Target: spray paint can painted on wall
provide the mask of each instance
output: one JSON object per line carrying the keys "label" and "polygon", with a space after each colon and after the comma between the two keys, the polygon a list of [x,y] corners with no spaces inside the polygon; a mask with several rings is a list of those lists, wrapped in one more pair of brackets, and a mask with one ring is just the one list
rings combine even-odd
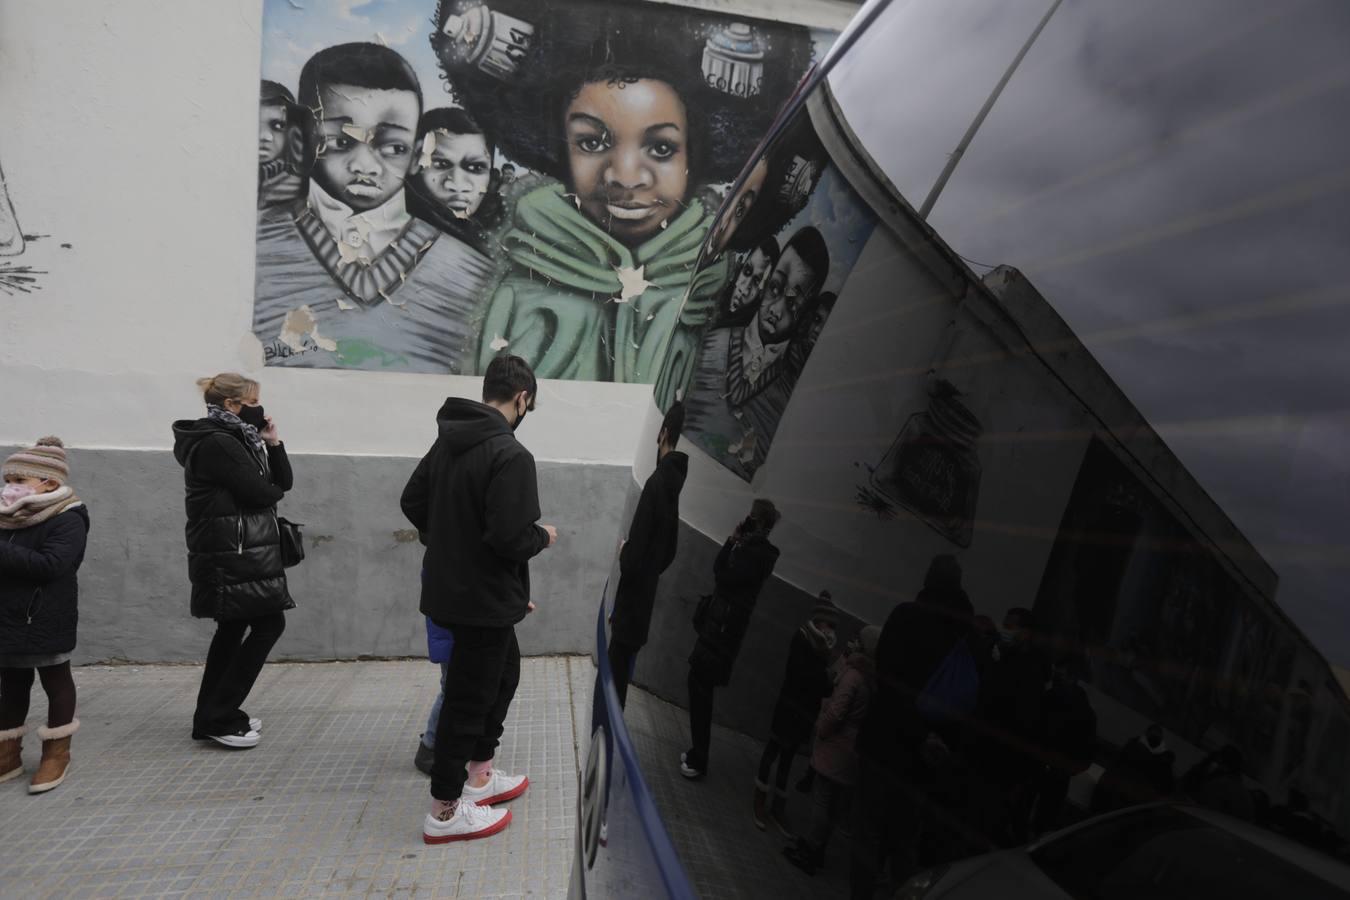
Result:
{"label": "spray paint can painted on wall", "polygon": [[452,53],[460,63],[474,66],[500,80],[507,80],[513,77],[530,48],[534,34],[534,25],[490,9],[484,5],[448,17],[442,29],[443,33],[451,39]]}
{"label": "spray paint can painted on wall", "polygon": [[716,30],[707,39],[703,52],[702,71],[708,85],[732,96],[749,98],[759,94],[762,86],[766,48],[765,43],[749,24],[738,22]]}

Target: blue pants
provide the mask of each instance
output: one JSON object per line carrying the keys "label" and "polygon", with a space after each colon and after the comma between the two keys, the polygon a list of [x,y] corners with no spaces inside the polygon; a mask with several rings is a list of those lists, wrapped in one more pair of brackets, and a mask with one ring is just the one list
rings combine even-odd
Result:
{"label": "blue pants", "polygon": [[440,663],[441,674],[440,681],[440,690],[432,706],[425,730],[421,738],[423,745],[429,749],[434,749],[435,743],[435,736],[445,696],[445,686],[449,668],[449,662]]}

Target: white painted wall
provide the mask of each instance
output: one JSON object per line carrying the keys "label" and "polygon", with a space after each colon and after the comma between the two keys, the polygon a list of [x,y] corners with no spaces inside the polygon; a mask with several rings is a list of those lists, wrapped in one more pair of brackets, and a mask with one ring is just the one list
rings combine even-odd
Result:
{"label": "white painted wall", "polygon": [[[251,334],[255,225],[256,137],[261,15],[260,0],[107,0],[16,0],[0,4],[0,159],[20,224],[27,233],[48,235],[9,260],[46,271],[39,292],[0,297],[0,446],[19,444],[53,432],[77,447],[163,449],[171,446],[170,421],[200,414],[194,379],[228,369],[254,374],[264,383],[264,400],[293,452],[419,456],[434,436],[433,414],[447,395],[477,396],[480,381],[471,378],[267,369]],[[539,408],[520,433],[540,460],[630,463],[651,392],[649,386],[552,382],[542,385]],[[827,2],[819,25],[837,24],[841,2]],[[724,4],[762,15],[772,3]],[[811,3],[798,1],[792,9],[798,20]]]}

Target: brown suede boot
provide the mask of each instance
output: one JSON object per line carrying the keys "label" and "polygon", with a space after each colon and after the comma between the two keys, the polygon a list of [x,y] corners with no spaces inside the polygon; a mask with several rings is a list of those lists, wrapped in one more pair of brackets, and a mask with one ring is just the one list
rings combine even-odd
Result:
{"label": "brown suede boot", "polygon": [[22,775],[24,771],[21,755],[22,739],[27,730],[25,725],[21,725],[14,729],[0,730],[0,783],[14,779]]}
{"label": "brown suede boot", "polygon": [[766,830],[766,823],[768,796],[768,787],[757,780],[755,786],[753,811],[754,823],[758,829],[762,831]]}
{"label": "brown suede boot", "polygon": [[42,754],[40,765],[29,786],[29,794],[37,794],[47,792],[59,786],[64,780],[71,762],[70,747],[72,735],[79,729],[79,719],[74,719],[69,724],[52,728],[39,726],[38,735],[43,741]]}

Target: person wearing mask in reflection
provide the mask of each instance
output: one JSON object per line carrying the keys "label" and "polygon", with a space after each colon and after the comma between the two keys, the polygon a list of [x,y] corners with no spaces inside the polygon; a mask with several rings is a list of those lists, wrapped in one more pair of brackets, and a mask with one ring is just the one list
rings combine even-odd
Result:
{"label": "person wearing mask in reflection", "polygon": [[[956,557],[942,553],[932,559],[916,600],[897,605],[883,625],[876,652],[877,688],[858,736],[859,771],[855,796],[850,894],[856,900],[869,900],[874,896],[880,867],[886,860],[896,888],[915,872],[922,824],[931,812],[930,792],[949,766],[959,721],[938,723],[926,714],[920,702],[937,672],[959,656],[957,651],[969,632],[973,606],[961,585],[962,571]],[[979,687],[966,684],[963,689],[968,700]]]}
{"label": "person wearing mask in reflection", "polygon": [[869,710],[876,683],[875,656],[881,628],[869,624],[859,634],[859,650],[847,656],[847,668],[821,709],[815,725],[815,742],[811,757],[812,768],[816,773],[813,788],[810,826],[806,835],[783,852],[790,862],[812,876],[822,864],[835,823],[845,807],[845,796],[857,783],[858,760],[856,746],[858,732]]}
{"label": "person wearing mask in reflection", "polygon": [[1086,692],[1073,675],[1070,660],[1061,657],[1052,664],[1050,680],[1045,689],[1040,744],[1042,762],[1033,790],[1034,818],[1032,824],[1033,834],[1040,835],[1058,828],[1071,779],[1087,771],[1096,756],[1097,718]]}
{"label": "person wearing mask in reflection", "polygon": [[[763,831],[770,822],[786,837],[793,835],[786,821],[787,787],[794,758],[802,746],[809,741],[821,701],[832,690],[829,663],[835,641],[840,611],[827,599],[821,599],[814,606],[807,621],[794,633],[790,643],[785,671],[772,717],[770,738],[761,757],[755,789],[753,813],[756,827]],[[770,781],[775,763],[778,768],[772,787]],[[771,809],[768,802],[771,792],[773,796]]]}
{"label": "person wearing mask in reflection", "polygon": [[20,777],[24,772],[21,749],[34,679],[40,680],[48,701],[46,724],[36,730],[42,743],[42,760],[27,789],[31,795],[53,790],[64,781],[70,762],[70,741],[81,725],[76,717],[76,688],[69,661],[76,642],[78,618],[78,570],[84,557],[90,521],[88,512],[69,484],[70,468],[63,442],[57,437],[43,437],[33,446],[10,455],[0,468],[4,483],[0,495],[0,783]]}
{"label": "person wearing mask in reflection", "polygon": [[997,846],[1012,846],[1023,842],[1029,818],[1033,786],[1041,768],[1038,750],[1046,688],[1050,675],[1050,664],[1037,642],[1033,612],[1019,607],[1007,610],[993,653],[993,660],[981,681],[978,720],[983,727],[974,747],[975,765],[983,787],[978,793],[983,809],[981,832]]}
{"label": "person wearing mask in reflection", "polygon": [[627,690],[637,654],[647,641],[660,576],[676,558],[679,527],[679,498],[688,472],[688,456],[674,449],[680,439],[684,417],[683,405],[677,403],[667,411],[657,438],[657,466],[644,485],[625,541],[620,551],[620,576],[611,617],[611,636],[608,653],[612,676],[621,706],[626,703]]}
{"label": "person wearing mask in reflection", "polygon": [[1104,771],[1093,792],[1090,809],[1094,815],[1109,812],[1129,806],[1151,802],[1171,796],[1175,790],[1175,753],[1167,747],[1163,728],[1155,723],[1148,726],[1144,734],[1130,739]]}
{"label": "person wearing mask in reflection", "polygon": [[407,182],[407,207],[410,214],[434,225],[443,232],[458,238],[488,256],[492,255],[496,232],[504,219],[503,203],[492,165],[495,148],[491,140],[465,110],[453,106],[426,111],[419,120],[414,173]]}
{"label": "person wearing mask in reflection", "polygon": [[729,684],[732,671],[759,595],[774,570],[780,550],[768,540],[781,515],[770,500],[760,498],[753,501],[749,516],[739,524],[724,544],[714,562],[714,592],[702,601],[695,613],[694,624],[698,637],[689,659],[688,691],[692,747],[681,756],[680,771],[685,778],[692,780],[702,778],[708,770],[715,688]]}
{"label": "person wearing mask in reflection", "polygon": [[193,720],[192,737],[233,749],[249,749],[260,742],[261,720],[248,715],[242,708],[269,654],[285,629],[285,611],[294,608],[284,569],[276,506],[293,485],[292,469],[275,421],[264,413],[257,382],[234,373],[225,373],[197,381],[205,397],[206,416],[173,423],[175,458],[183,468],[186,492],[188,562],[192,616],[215,619],[217,626],[207,656]]}

